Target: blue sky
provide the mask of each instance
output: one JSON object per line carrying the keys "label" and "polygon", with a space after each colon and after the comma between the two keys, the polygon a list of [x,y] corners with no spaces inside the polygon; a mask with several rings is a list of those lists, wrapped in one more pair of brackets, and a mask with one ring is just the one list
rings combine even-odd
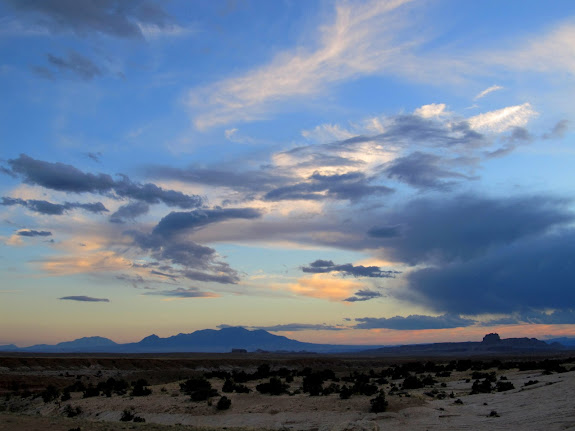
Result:
{"label": "blue sky", "polygon": [[0,5],[0,273],[0,344],[26,345],[96,335],[132,342],[153,333],[163,336],[228,325],[262,328],[305,341],[377,344],[477,338],[494,329],[505,336],[575,335],[574,180],[575,5],[570,1],[262,1],[31,1],[1,0]]}

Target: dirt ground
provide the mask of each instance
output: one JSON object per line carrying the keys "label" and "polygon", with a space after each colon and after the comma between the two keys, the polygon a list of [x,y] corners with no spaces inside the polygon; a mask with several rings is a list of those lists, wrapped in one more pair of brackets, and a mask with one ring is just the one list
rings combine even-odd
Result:
{"label": "dirt ground", "polygon": [[[324,396],[313,396],[298,391],[302,384],[302,377],[296,377],[290,383],[290,394],[275,396],[259,393],[254,387],[265,380],[246,382],[252,391],[248,394],[222,392],[223,379],[210,378],[213,388],[231,400],[231,408],[222,411],[215,409],[219,395],[208,401],[194,402],[180,391],[180,383],[191,377],[213,370],[254,372],[262,361],[271,364],[272,368],[285,367],[295,369],[311,365],[308,359],[239,361],[220,358],[216,361],[189,360],[106,360],[59,358],[40,359],[28,358],[24,361],[0,358],[0,389],[3,394],[0,400],[0,431],[71,430],[93,431],[135,429],[148,430],[192,430],[231,429],[315,431],[388,430],[490,430],[495,429],[518,430],[575,430],[575,371],[546,373],[542,370],[520,371],[516,368],[507,370],[489,369],[484,372],[495,372],[497,377],[513,384],[514,390],[470,395],[472,384],[471,371],[453,371],[449,377],[436,377],[436,385],[411,390],[392,390],[393,385],[399,388],[403,378],[380,385],[389,404],[384,413],[370,413],[370,400],[374,396],[354,395],[349,399],[341,399],[337,393]],[[62,387],[76,381],[94,384],[110,377],[134,381],[142,377],[148,380],[152,394],[147,396],[116,395],[84,398],[82,392],[72,392],[69,400],[44,402],[41,397],[15,395],[14,389],[39,390],[49,384]],[[390,365],[389,361],[375,359],[355,360],[318,358],[313,360],[313,369],[335,369],[337,375],[344,376],[353,371],[363,372],[375,368],[376,372]],[[124,410],[145,419],[145,423],[120,422]],[[81,411],[76,417],[68,418],[65,413],[70,407]],[[568,370],[575,367],[573,363],[565,365]]]}

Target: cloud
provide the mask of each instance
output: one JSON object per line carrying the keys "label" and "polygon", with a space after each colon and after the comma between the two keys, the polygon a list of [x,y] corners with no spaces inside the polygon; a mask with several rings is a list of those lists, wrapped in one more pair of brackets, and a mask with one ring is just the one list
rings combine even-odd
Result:
{"label": "cloud", "polygon": [[438,189],[447,190],[457,183],[455,181],[443,181],[448,178],[461,179],[468,180],[472,178],[458,172],[445,169],[440,165],[447,163],[441,157],[431,154],[416,151],[404,157],[399,157],[390,162],[384,170],[389,178],[393,178],[420,189]]}
{"label": "cloud", "polygon": [[504,87],[497,85],[493,85],[482,91],[478,94],[475,96],[473,100],[478,100],[484,97],[493,92],[500,90],[502,90]]}
{"label": "cloud", "polygon": [[[481,255],[496,247],[512,243],[521,239],[539,235],[573,221],[575,216],[568,208],[568,200],[550,196],[523,196],[496,198],[470,194],[462,194],[443,198],[441,200],[428,197],[411,200],[401,207],[378,216],[380,225],[375,226],[366,233],[377,239],[386,256],[392,260],[414,265],[423,263],[434,264],[445,262],[468,260]],[[382,236],[377,234],[388,232],[391,236]],[[394,227],[390,232],[385,230]]]}
{"label": "cloud", "polygon": [[533,118],[539,114],[532,108],[531,103],[523,103],[525,104],[512,106],[489,112],[477,115],[468,119],[469,124],[472,129],[480,131],[499,133],[514,127],[521,127],[525,125]]}
{"label": "cloud", "polygon": [[162,296],[169,298],[176,299],[201,298],[209,298],[220,297],[216,294],[211,292],[206,292],[202,291],[198,288],[194,287],[188,288],[179,288],[171,290],[154,291],[146,292],[145,291],[144,295]]}
{"label": "cloud", "polygon": [[440,117],[446,114],[446,104],[433,104],[424,105],[414,111],[414,114],[423,118],[429,118]]}
{"label": "cloud", "polygon": [[292,178],[277,172],[269,172],[265,170],[238,171],[233,165],[224,169],[220,167],[190,167],[186,169],[182,169],[166,166],[150,166],[144,170],[148,175],[162,179],[173,180],[194,184],[200,184],[218,187],[228,187],[237,190],[243,190],[256,192],[268,190],[269,188],[283,184]]}
{"label": "cloud", "polygon": [[109,299],[103,298],[97,298],[86,296],[68,296],[59,298],[61,300],[67,300],[83,302],[110,302]]}
{"label": "cloud", "polygon": [[133,230],[124,232],[126,236],[130,237],[134,245],[145,252],[149,252],[152,258],[163,264],[163,271],[168,272],[173,277],[183,277],[194,281],[215,282],[225,284],[237,284],[240,280],[239,274],[226,263],[221,261],[215,250],[209,247],[198,244],[179,235],[167,236],[160,235],[156,233],[148,234]]}
{"label": "cloud", "polygon": [[381,72],[387,65],[395,60],[394,56],[402,49],[402,45],[393,40],[397,37],[399,20],[394,18],[393,12],[409,1],[403,0],[392,1],[372,1],[365,3],[341,3],[337,5],[334,23],[322,27],[321,42],[317,48],[309,50],[299,49],[292,52],[281,52],[268,64],[248,72],[242,76],[225,79],[210,86],[190,91],[190,106],[201,111],[194,120],[197,127],[203,129],[235,121],[253,120],[264,115],[265,109],[270,103],[308,95],[317,95],[327,87],[343,80]]}
{"label": "cloud", "polygon": [[184,231],[197,229],[206,225],[233,219],[255,219],[261,217],[261,211],[253,208],[216,208],[214,209],[204,209],[185,212],[173,212],[162,218],[153,231],[153,234],[167,238],[171,237]]}
{"label": "cloud", "polygon": [[74,209],[82,209],[89,212],[97,214],[108,211],[101,202],[87,203],[69,202],[65,202],[62,204],[56,204],[43,200],[25,200],[17,198],[2,197],[0,204],[6,206],[20,205],[25,207],[32,211],[47,215],[62,215],[67,212]]}
{"label": "cloud", "polygon": [[356,329],[370,329],[381,328],[397,330],[415,330],[438,329],[443,329],[465,327],[471,326],[475,324],[475,320],[463,318],[459,315],[455,314],[445,314],[440,316],[414,315],[410,315],[406,317],[398,316],[387,318],[373,318],[367,317],[354,319],[358,322],[355,326]]}
{"label": "cloud", "polygon": [[468,314],[491,313],[510,313],[528,309],[547,309],[562,310],[575,308],[575,292],[570,288],[575,282],[575,266],[572,261],[574,252],[575,231],[571,229],[534,237],[530,237],[510,244],[506,244],[470,260],[457,260],[445,265],[417,270],[407,275],[408,290],[405,294],[415,301],[440,312],[455,312]]}
{"label": "cloud", "polygon": [[16,11],[29,15],[37,26],[45,28],[54,33],[70,31],[79,36],[86,36],[92,33],[96,33],[121,38],[143,38],[142,26],[161,29],[172,27],[171,19],[156,2],[144,0],[101,0],[97,1],[85,0],[35,0],[22,2],[18,0],[6,0],[6,3],[13,7]]}
{"label": "cloud", "polygon": [[121,198],[128,198],[152,204],[163,203],[168,206],[186,209],[202,206],[203,200],[200,196],[190,196],[174,190],[166,190],[151,183],[141,184],[133,182],[125,175],[120,175],[120,180],[115,180],[109,175],[101,173],[97,174],[85,173],[71,165],[60,163],[52,163],[34,159],[22,153],[17,159],[11,159],[7,162],[12,173],[22,178],[25,183],[36,185],[53,190],[76,193],[93,193]]}
{"label": "cloud", "polygon": [[325,274],[315,274],[310,278],[301,278],[296,282],[289,285],[292,292],[299,295],[339,302],[348,297],[355,291],[361,290],[363,286],[361,283],[329,277],[326,277]]}
{"label": "cloud", "polygon": [[394,189],[384,186],[376,186],[367,184],[372,180],[367,178],[364,173],[358,172],[350,172],[345,174],[323,175],[316,172],[304,182],[282,187],[269,191],[263,198],[269,201],[292,200],[314,200],[333,199],[348,200],[355,202],[369,196],[378,195],[384,195],[392,193]]}
{"label": "cloud", "polygon": [[317,274],[337,272],[345,276],[350,275],[357,277],[384,278],[393,278],[401,272],[390,270],[383,270],[376,266],[370,266],[366,267],[361,265],[356,266],[349,264],[336,265],[332,261],[320,260],[316,260],[306,267],[305,266],[301,268],[303,272]]}
{"label": "cloud", "polygon": [[19,230],[18,232],[17,230],[17,235],[27,237],[43,237],[52,236],[52,232],[47,231],[27,230]]}
{"label": "cloud", "polygon": [[343,300],[343,301],[348,302],[360,302],[367,301],[373,299],[378,298],[383,296],[383,294],[379,292],[368,290],[360,290],[356,292],[355,291],[354,295]]}
{"label": "cloud", "polygon": [[52,275],[60,276],[87,273],[97,274],[100,273],[110,273],[116,271],[126,270],[132,266],[131,261],[115,252],[111,251],[102,250],[90,253],[77,253],[71,256],[51,256],[30,262],[40,264],[43,270]]}
{"label": "cloud", "polygon": [[[70,51],[66,57],[60,57],[50,54],[47,55],[48,63],[62,73],[71,75],[86,81],[92,80],[94,78],[100,76],[105,72],[102,68],[97,66],[93,61],[75,51]],[[49,79],[53,79],[54,75],[52,71],[43,67],[37,67],[33,69],[41,76]]]}
{"label": "cloud", "polygon": [[575,36],[575,24],[571,20],[544,34],[539,33],[534,36],[528,41],[511,49],[491,52],[482,56],[482,60],[493,64],[503,66],[507,71],[511,68],[528,71],[555,73],[567,72],[572,75],[575,74],[575,47],[573,43]]}
{"label": "cloud", "polygon": [[322,330],[337,331],[342,330],[347,328],[338,326],[322,324],[309,324],[292,323],[288,324],[281,324],[270,326],[255,326],[251,328],[255,329],[264,330],[270,332],[291,332],[295,331],[318,330]]}
{"label": "cloud", "polygon": [[122,206],[110,216],[110,222],[115,223],[123,224],[127,221],[134,221],[137,217],[148,213],[150,207],[144,202],[133,202]]}
{"label": "cloud", "polygon": [[564,119],[562,120],[561,120],[554,126],[550,132],[546,133],[541,137],[544,139],[559,139],[563,138],[566,132],[568,131],[569,127],[569,121]]}

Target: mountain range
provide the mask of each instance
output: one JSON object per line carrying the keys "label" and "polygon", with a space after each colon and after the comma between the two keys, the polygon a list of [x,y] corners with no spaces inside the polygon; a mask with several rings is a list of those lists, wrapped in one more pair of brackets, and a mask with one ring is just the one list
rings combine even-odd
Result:
{"label": "mountain range", "polygon": [[359,351],[375,347],[374,346],[336,345],[307,343],[272,334],[264,330],[250,330],[240,327],[230,327],[218,330],[206,329],[186,334],[182,333],[177,335],[164,338],[154,335],[148,336],[136,343],[119,344],[109,339],[101,337],[86,337],[71,341],[59,343],[55,345],[40,344],[21,348],[13,344],[0,346],[0,351],[50,353],[160,353],[193,352],[225,353],[237,349],[253,352],[259,350],[274,352],[303,352],[326,353],[341,353]]}
{"label": "mountain range", "polygon": [[21,348],[13,344],[0,346],[0,352],[61,353],[188,353],[198,352],[213,353],[227,353],[233,350],[251,352],[259,351],[276,352],[351,353],[362,353],[376,355],[472,354],[543,351],[556,350],[575,347],[575,339],[565,338],[543,341],[532,338],[514,338],[502,339],[496,334],[487,334],[481,342],[457,342],[407,345],[397,346],[339,345],[307,343],[272,334],[264,330],[250,330],[240,327],[230,327],[217,330],[207,329],[163,338],[156,335],[150,335],[135,343],[118,344],[111,340],[103,337],[86,337],[53,345],[41,344]]}

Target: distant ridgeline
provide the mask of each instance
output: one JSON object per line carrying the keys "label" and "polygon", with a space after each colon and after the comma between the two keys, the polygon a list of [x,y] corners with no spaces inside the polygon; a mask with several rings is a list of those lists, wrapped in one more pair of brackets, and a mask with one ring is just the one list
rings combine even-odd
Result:
{"label": "distant ridgeline", "polygon": [[555,342],[550,344],[534,338],[515,338],[501,339],[498,334],[487,334],[481,342],[465,342],[422,344],[375,348],[371,346],[317,344],[300,342],[286,337],[271,334],[263,330],[249,330],[239,327],[230,327],[217,330],[201,330],[191,333],[162,338],[156,335],[151,335],[136,343],[118,344],[111,340],[101,337],[88,337],[52,345],[41,344],[23,348],[13,345],[0,346],[0,352],[61,353],[191,353],[199,352],[216,353],[233,353],[238,354],[251,352],[302,353],[353,353],[357,354],[410,356],[417,355],[448,354],[467,355],[511,352],[512,353],[550,351],[565,349],[565,345]]}
{"label": "distant ridgeline", "polygon": [[532,352],[561,350],[567,347],[557,342],[549,343],[533,338],[513,338],[501,339],[498,333],[491,333],[484,336],[482,342],[453,342],[426,344],[405,345],[390,347],[384,347],[361,352],[367,354],[399,355],[450,354],[467,354],[471,355],[475,354],[502,353],[511,353]]}

